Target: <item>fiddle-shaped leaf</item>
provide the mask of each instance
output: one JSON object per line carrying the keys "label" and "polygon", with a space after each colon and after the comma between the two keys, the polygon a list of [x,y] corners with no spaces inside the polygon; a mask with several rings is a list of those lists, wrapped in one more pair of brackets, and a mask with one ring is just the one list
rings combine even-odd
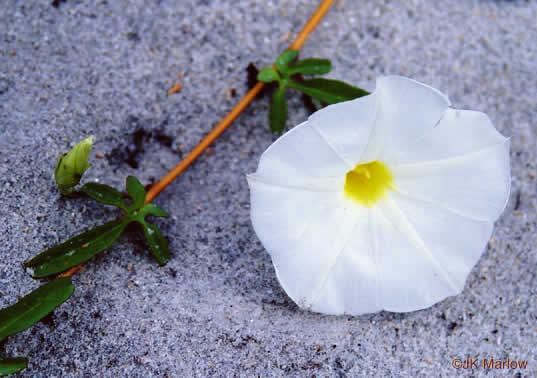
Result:
{"label": "fiddle-shaped leaf", "polygon": [[287,50],[280,54],[276,60],[275,64],[279,72],[284,73],[286,73],[289,65],[292,62],[296,59],[298,55],[298,51],[296,50]]}
{"label": "fiddle-shaped leaf", "polygon": [[258,74],[256,79],[262,82],[269,83],[275,81],[279,81],[280,77],[278,73],[274,68],[270,67],[264,67]]}
{"label": "fiddle-shaped leaf", "polygon": [[166,264],[169,260],[170,254],[167,242],[160,230],[154,225],[145,221],[138,222],[142,225],[146,240],[154,257],[161,266]]}
{"label": "fiddle-shaped leaf", "polygon": [[61,244],[52,247],[31,259],[25,262],[24,266],[29,273],[35,278],[43,277],[62,272],[72,267],[88,260],[95,255],[112,245],[128,224],[130,220],[115,220],[78,235],[71,239]]}
{"label": "fiddle-shaped leaf", "polygon": [[285,89],[282,85],[273,93],[272,101],[269,113],[269,121],[271,132],[274,134],[279,135],[284,131],[285,124],[287,117],[287,105],[285,97]]}
{"label": "fiddle-shaped leaf", "polygon": [[144,187],[136,177],[132,176],[128,176],[126,180],[126,188],[129,195],[133,201],[133,208],[138,209],[142,207],[145,201],[146,192]]}
{"label": "fiddle-shaped leaf", "polygon": [[331,61],[327,59],[313,58],[309,58],[297,62],[297,63],[289,67],[287,73],[290,75],[299,73],[306,75],[321,75],[326,74],[330,72],[332,68]]}
{"label": "fiddle-shaped leaf", "polygon": [[0,310],[0,341],[8,336],[21,331],[31,326],[43,318],[70,297],[74,290],[72,283],[70,278],[66,277],[51,281],[43,285],[24,297],[15,304],[9,307]]}
{"label": "fiddle-shaped leaf", "polygon": [[28,360],[24,358],[20,357],[10,358],[0,358],[0,376],[5,376],[16,373],[26,368],[28,364]]}
{"label": "fiddle-shaped leaf", "polygon": [[298,82],[290,79],[288,85],[312,97],[330,104],[347,101],[367,95],[370,93],[360,88],[355,87],[341,81],[321,78],[316,78]]}
{"label": "fiddle-shaped leaf", "polygon": [[31,259],[25,262],[24,266],[31,275],[35,278],[43,277],[59,273],[88,260],[98,253],[111,246],[118,238],[129,223],[136,221],[142,224],[146,238],[153,254],[161,266],[169,260],[169,252],[166,241],[157,227],[145,221],[146,216],[168,217],[168,213],[159,207],[150,203],[144,204],[146,193],[144,186],[133,175],[126,178],[126,189],[133,202],[130,206],[123,200],[121,193],[106,185],[95,183],[86,183],[81,190],[91,198],[105,204],[116,206],[124,210],[125,214],[118,220],[112,221],[76,236],[58,245],[52,247]]}
{"label": "fiddle-shaped leaf", "polygon": [[91,182],[83,185],[81,189],[86,195],[95,200],[102,203],[118,207],[126,211],[128,210],[128,206],[122,197],[121,193],[114,188],[107,185],[98,183]]}
{"label": "fiddle-shaped leaf", "polygon": [[169,215],[166,211],[159,207],[150,203],[149,203],[147,204],[146,204],[140,209],[138,213],[139,215],[142,219],[149,215],[160,217],[168,217]]}

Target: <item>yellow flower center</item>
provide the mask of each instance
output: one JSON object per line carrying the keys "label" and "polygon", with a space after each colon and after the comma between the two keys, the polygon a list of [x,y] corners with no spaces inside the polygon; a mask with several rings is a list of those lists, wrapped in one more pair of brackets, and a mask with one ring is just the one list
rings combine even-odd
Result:
{"label": "yellow flower center", "polygon": [[373,161],[368,163],[359,164],[353,169],[347,172],[344,187],[344,192],[346,196],[362,205],[371,206],[386,195],[387,190],[393,188],[393,177],[387,165],[379,161]]}

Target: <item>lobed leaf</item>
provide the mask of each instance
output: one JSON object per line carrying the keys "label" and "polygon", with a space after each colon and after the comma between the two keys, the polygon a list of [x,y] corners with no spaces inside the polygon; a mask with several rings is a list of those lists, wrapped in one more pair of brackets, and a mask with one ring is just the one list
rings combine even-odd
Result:
{"label": "lobed leaf", "polygon": [[286,50],[277,58],[275,64],[279,72],[286,73],[287,71],[288,65],[297,58],[298,54],[298,50]]}
{"label": "lobed leaf", "polygon": [[121,193],[112,187],[107,185],[98,183],[91,182],[83,185],[81,189],[86,195],[95,200],[102,203],[118,207],[126,211],[127,211],[128,207],[127,203],[123,200]]}
{"label": "lobed leaf", "polygon": [[269,115],[269,121],[271,132],[277,135],[279,135],[283,132],[285,125],[287,117],[287,105],[285,97],[285,88],[281,85],[274,93],[272,99]]}
{"label": "lobed leaf", "polygon": [[28,364],[28,360],[24,358],[20,357],[10,358],[4,358],[0,357],[0,376],[5,376],[16,373],[26,368]]}
{"label": "lobed leaf", "polygon": [[0,310],[0,341],[8,336],[21,331],[31,326],[43,318],[70,297],[74,290],[72,283],[70,278],[66,277],[51,281],[43,285],[24,297],[15,304],[9,307]]}
{"label": "lobed leaf", "polygon": [[352,100],[369,94],[370,93],[360,88],[355,87],[341,81],[321,78],[313,78],[315,79],[306,80],[302,82],[298,82],[293,80],[289,80],[289,86],[301,91],[306,94],[321,101],[323,101],[329,104]]}
{"label": "lobed leaf", "polygon": [[327,59],[314,58],[310,58],[299,61],[288,69],[288,74],[290,75],[298,73],[306,75],[321,75],[326,74],[330,72],[332,68],[331,61]]}
{"label": "lobed leaf", "polygon": [[62,272],[76,265],[86,261],[98,253],[112,245],[122,232],[126,226],[131,220],[127,219],[123,221],[115,220],[81,234],[63,243],[50,248],[33,258],[27,261],[24,265],[29,272],[34,278],[43,277]]}
{"label": "lobed leaf", "polygon": [[143,205],[138,214],[142,219],[149,215],[160,217],[169,217],[169,215],[166,211],[159,207],[150,203]]}
{"label": "lobed leaf", "polygon": [[126,185],[127,191],[133,200],[133,206],[137,209],[141,208],[145,201],[146,192],[144,187],[136,177],[132,176],[128,176],[126,180]]}
{"label": "lobed leaf", "polygon": [[160,230],[156,226],[145,221],[141,222],[138,222],[142,225],[145,237],[148,244],[153,255],[161,266],[166,264],[169,260],[170,254],[167,242]]}
{"label": "lobed leaf", "polygon": [[271,67],[265,67],[258,73],[257,78],[257,80],[263,82],[267,83],[280,80],[280,77],[277,71]]}

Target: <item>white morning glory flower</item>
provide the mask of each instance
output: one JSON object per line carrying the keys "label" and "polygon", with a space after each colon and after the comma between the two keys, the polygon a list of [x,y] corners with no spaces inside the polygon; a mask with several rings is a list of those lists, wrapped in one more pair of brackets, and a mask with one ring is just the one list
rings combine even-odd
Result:
{"label": "white morning glory flower", "polygon": [[481,112],[451,109],[448,97],[431,87],[403,77],[389,76],[378,79],[376,92],[358,99],[325,107],[275,141],[261,156],[257,172],[248,176],[251,196],[251,215],[253,226],[260,240],[271,256],[278,279],[289,296],[302,308],[328,314],[362,314],[383,310],[404,312],[422,309],[462,291],[468,274],[481,255],[493,229],[493,223],[505,208],[510,188],[509,141],[496,131],[488,117]]}

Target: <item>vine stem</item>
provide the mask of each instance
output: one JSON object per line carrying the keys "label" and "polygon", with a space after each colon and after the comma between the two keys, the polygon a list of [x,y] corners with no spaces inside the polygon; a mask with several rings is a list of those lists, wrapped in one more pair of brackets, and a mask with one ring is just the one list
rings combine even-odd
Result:
{"label": "vine stem", "polygon": [[[172,169],[149,189],[146,194],[145,203],[149,203],[177,178],[180,174],[198,158],[209,145],[221,135],[253,100],[264,87],[264,82],[258,82],[212,130],[207,134],[191,152]],[[322,0],[319,6],[291,44],[288,49],[299,50],[303,45],[306,40],[322,19],[333,4],[335,0]],[[71,268],[57,277],[70,277],[82,268],[83,263]]]}
{"label": "vine stem", "polygon": [[[258,82],[236,105],[201,141],[192,151],[171,170],[150,188],[146,195],[145,203],[149,203],[157,196],[191,164],[198,158],[209,145],[221,135],[253,100],[264,87],[264,83]],[[322,0],[319,6],[289,47],[289,49],[298,50],[302,47],[307,38],[319,23],[330,8],[335,0]]]}

